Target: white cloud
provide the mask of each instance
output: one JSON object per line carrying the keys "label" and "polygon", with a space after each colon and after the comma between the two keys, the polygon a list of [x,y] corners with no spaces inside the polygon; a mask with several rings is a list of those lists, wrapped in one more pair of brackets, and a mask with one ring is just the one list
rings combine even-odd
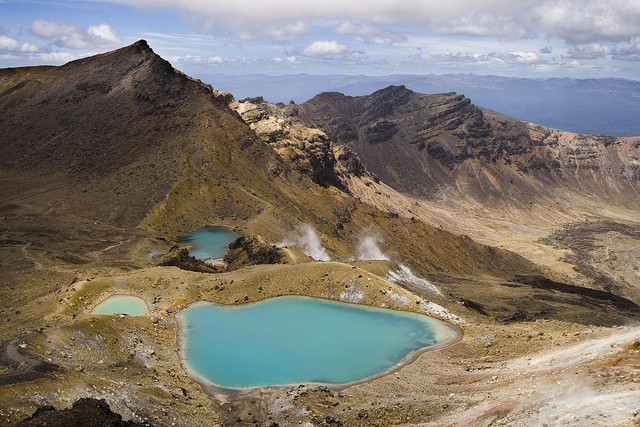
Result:
{"label": "white cloud", "polygon": [[305,23],[301,21],[281,26],[271,27],[266,33],[268,37],[278,42],[286,42],[294,40],[305,34],[310,30],[310,26]]}
{"label": "white cloud", "polygon": [[43,39],[50,39],[67,35],[68,34],[72,34],[78,32],[79,28],[75,26],[66,24],[60,24],[40,19],[33,22],[30,29],[32,34]]}
{"label": "white cloud", "polygon": [[572,45],[568,51],[568,57],[575,59],[595,59],[603,57],[610,57],[621,60],[640,60],[640,37],[639,37],[626,44],[614,43],[591,43]]}
{"label": "white cloud", "polygon": [[602,41],[610,41],[614,42],[627,41],[638,35],[638,28],[640,28],[640,2],[625,0],[547,0],[536,8],[535,22],[544,33],[566,40],[570,44],[581,44]]}
{"label": "white cloud", "polygon": [[470,66],[481,66],[487,68],[500,69],[505,69],[525,65],[531,66],[542,63],[544,59],[538,52],[530,51],[508,51],[504,52],[491,52],[487,53],[469,52],[437,53],[422,52],[413,57],[421,62],[429,64],[444,64],[461,67]]}
{"label": "white cloud", "polygon": [[44,63],[51,64],[62,64],[81,58],[87,55],[79,55],[73,54],[69,52],[57,52],[44,52],[36,54],[33,58],[40,64]]}
{"label": "white cloud", "polygon": [[53,40],[55,44],[61,47],[76,49],[94,48],[115,47],[120,44],[120,40],[117,34],[109,24],[103,23],[89,27],[85,30],[81,27],[69,24],[53,22],[40,19],[33,22],[30,29],[32,34],[42,39],[49,40]]}
{"label": "white cloud", "polygon": [[367,24],[347,21],[348,22],[343,22],[334,28],[334,33],[340,35],[353,35],[361,39],[366,42],[372,43],[393,44],[406,42],[407,38],[405,35],[399,34],[389,31],[385,31],[375,26]]}
{"label": "white cloud", "polygon": [[332,56],[343,55],[349,51],[346,46],[334,40],[335,41],[315,41],[307,47],[303,49],[303,53],[307,56]]}
{"label": "white cloud", "polygon": [[305,47],[295,49],[296,54],[304,57],[328,60],[333,59],[353,59],[353,57],[356,52],[348,48],[345,45],[334,40],[318,40],[320,41],[315,41]]}
{"label": "white cloud", "polygon": [[507,60],[508,60],[520,63],[532,63],[539,62],[541,59],[540,55],[536,52],[519,51],[509,52],[505,53]]}
{"label": "white cloud", "polygon": [[461,35],[476,37],[487,37],[522,38],[531,35],[531,31],[526,21],[522,22],[511,16],[498,13],[477,12],[467,14],[463,13],[450,19],[434,21],[430,28],[434,32],[442,34]]}
{"label": "white cloud", "polygon": [[452,35],[489,38],[503,40],[524,40],[534,38],[564,41],[568,46],[596,43],[629,43],[637,36],[640,25],[640,0],[446,0],[390,0],[362,1],[324,0],[320,2],[292,2],[288,0],[255,0],[214,2],[207,0],[109,0],[115,3],[125,4],[146,8],[172,8],[199,24],[202,31],[225,36],[232,35],[247,40],[265,38],[280,43],[289,42],[320,27],[330,25],[336,34],[354,36],[368,43],[406,43],[405,36],[383,28],[413,29],[435,35]]}
{"label": "white cloud", "polygon": [[39,51],[38,47],[32,44],[28,43],[21,43],[16,39],[6,35],[0,35],[0,52],[30,53],[34,53]]}
{"label": "white cloud", "polygon": [[100,24],[95,26],[91,26],[87,29],[87,33],[91,38],[91,39],[100,43],[104,43],[108,45],[116,45],[120,44],[120,40],[117,34],[111,27],[111,26],[105,23]]}
{"label": "white cloud", "polygon": [[614,51],[613,46],[600,43],[589,43],[587,44],[575,45],[570,48],[569,53],[570,56],[576,58],[587,58],[598,57],[607,55],[611,55]]}
{"label": "white cloud", "polygon": [[173,63],[194,64],[221,64],[227,62],[225,59],[220,56],[211,56],[189,55],[183,56],[170,56],[166,58],[169,62]]}

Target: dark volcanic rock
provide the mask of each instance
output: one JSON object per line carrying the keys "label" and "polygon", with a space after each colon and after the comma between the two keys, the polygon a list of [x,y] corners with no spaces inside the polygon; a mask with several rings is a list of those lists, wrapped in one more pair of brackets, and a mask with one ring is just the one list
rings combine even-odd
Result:
{"label": "dark volcanic rock", "polygon": [[366,169],[397,190],[414,195],[436,198],[451,197],[447,192],[465,189],[464,194],[482,201],[520,199],[527,204],[542,187],[579,188],[630,206],[630,195],[637,200],[640,195],[639,163],[640,154],[633,141],[610,137],[579,135],[545,128],[477,108],[467,97],[454,93],[428,95],[416,93],[402,86],[391,86],[366,96],[352,97],[333,92],[318,95],[298,107],[298,117],[306,124],[320,128],[336,143],[344,145],[358,155]]}
{"label": "dark volcanic rock", "polygon": [[82,398],[75,402],[71,408],[58,410],[49,405],[37,409],[32,416],[18,423],[15,427],[127,427],[149,427],[152,425],[144,422],[144,424],[131,421],[123,421],[122,416],[112,411],[106,401],[89,398]]}
{"label": "dark volcanic rock", "polygon": [[282,250],[275,246],[263,243],[254,238],[250,238],[241,236],[229,245],[229,250],[223,259],[227,264],[227,270],[234,270],[245,266],[259,264],[276,264],[281,262],[283,258]]}
{"label": "dark volcanic rock", "polygon": [[173,247],[171,251],[160,258],[157,265],[164,266],[174,266],[185,270],[206,273],[214,273],[219,272],[219,269],[195,258],[196,257],[190,256],[186,248]]}
{"label": "dark volcanic rock", "polygon": [[[483,150],[484,141],[479,141],[488,135],[491,129],[482,112],[463,96],[453,93],[438,95],[423,95],[415,93],[402,86],[392,86],[364,97],[349,97],[336,93],[322,94],[299,106],[299,117],[304,123],[317,126],[327,133],[335,142],[346,146],[357,154],[367,169],[394,188],[416,194],[427,195],[432,193],[433,177],[424,177],[424,168],[421,164],[437,160],[436,168],[452,168],[478,153],[488,161],[493,155],[493,150]],[[474,154],[470,147],[479,147]]]}

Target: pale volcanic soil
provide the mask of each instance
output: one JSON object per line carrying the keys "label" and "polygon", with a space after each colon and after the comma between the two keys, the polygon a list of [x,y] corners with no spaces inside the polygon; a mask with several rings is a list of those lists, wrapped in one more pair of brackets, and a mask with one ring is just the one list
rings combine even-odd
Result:
{"label": "pale volcanic soil", "polygon": [[[44,371],[41,377],[0,387],[0,425],[10,425],[30,415],[39,406],[50,404],[57,408],[68,407],[80,397],[104,398],[124,418],[164,426],[332,425],[357,426],[563,425],[590,426],[596,425],[631,426],[640,423],[640,326],[594,327],[554,320],[503,323],[492,320],[434,294],[429,298],[411,292],[370,271],[381,270],[385,263],[335,263],[303,262],[298,264],[249,267],[235,272],[214,275],[188,272],[172,267],[154,267],[126,273],[98,275],[75,282],[61,296],[60,309],[46,319],[47,326],[14,343],[19,352],[59,367],[54,372]],[[179,360],[178,313],[192,301],[205,300],[228,304],[249,302],[284,294],[301,294],[338,300],[349,300],[380,307],[425,312],[428,300],[443,305],[452,318],[458,318],[464,334],[460,342],[420,354],[413,363],[374,380],[346,387],[300,386],[232,392],[203,387],[191,378]],[[91,316],[90,309],[110,294],[125,293],[142,297],[151,308],[149,316]]]}

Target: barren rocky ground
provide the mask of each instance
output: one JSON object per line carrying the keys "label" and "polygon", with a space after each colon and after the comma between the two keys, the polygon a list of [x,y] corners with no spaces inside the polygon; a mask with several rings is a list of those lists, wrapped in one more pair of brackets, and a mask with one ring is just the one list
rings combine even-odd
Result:
{"label": "barren rocky ground", "polygon": [[[631,426],[640,424],[639,390],[638,221],[632,191],[626,203],[608,202],[586,185],[580,193],[534,181],[535,176],[489,167],[479,187],[465,187],[462,178],[456,191],[433,195],[394,188],[366,168],[366,158],[333,140],[331,133],[303,125],[296,117],[297,106],[260,105],[260,99],[241,103],[175,71],[142,41],[124,49],[57,67],[0,70],[0,126],[5,137],[0,148],[0,342],[0,425],[15,425],[41,407],[69,408],[81,398],[103,399],[124,420],[161,426],[340,425],[348,426],[507,425]],[[429,314],[457,324],[464,334],[459,342],[420,354],[413,363],[373,380],[344,387],[310,385],[231,392],[203,386],[189,376],[180,359],[180,311],[195,300],[240,305],[279,295],[306,295]],[[205,272],[197,262],[175,253],[178,235],[204,225],[228,225],[245,238],[231,250],[228,267]],[[442,132],[452,126],[473,134],[474,141],[501,125],[455,95],[433,97],[448,113],[463,112],[459,122],[444,114],[435,115]],[[141,296],[151,308],[148,316],[93,316],[90,309],[113,293]],[[597,164],[620,167],[638,153],[633,143],[576,138],[569,140],[604,154]],[[312,225],[333,262],[315,262],[294,244],[278,249],[302,223]],[[515,176],[537,192],[497,201],[487,197]],[[358,246],[363,237],[373,237],[389,260],[358,259]],[[391,119],[365,125],[380,138],[408,130],[408,124],[395,129]],[[479,176],[482,163],[459,155],[442,159],[472,162],[456,173]],[[440,149],[462,150],[461,140],[439,139]],[[545,133],[534,125],[518,124],[509,132]],[[631,173],[625,182],[607,184],[609,189],[638,187]],[[378,114],[402,109],[372,103]],[[411,269],[414,278],[396,279],[404,266]],[[550,131],[544,141],[567,137]],[[491,134],[492,145],[500,146],[499,134]],[[616,158],[611,147],[628,150]],[[478,189],[465,198],[459,190]]]}

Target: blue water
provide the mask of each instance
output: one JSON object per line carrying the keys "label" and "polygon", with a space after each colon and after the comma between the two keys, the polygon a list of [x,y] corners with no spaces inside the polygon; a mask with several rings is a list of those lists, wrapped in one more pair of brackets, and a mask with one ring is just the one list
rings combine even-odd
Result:
{"label": "blue water", "polygon": [[205,227],[180,235],[180,241],[188,244],[189,254],[197,259],[202,260],[221,258],[226,254],[229,244],[236,240],[238,235],[226,227]]}
{"label": "blue water", "polygon": [[437,343],[436,335],[444,330],[451,337],[452,331],[440,321],[421,315],[334,302],[320,299],[292,296],[275,298],[242,306],[222,306],[210,303],[198,303],[185,310],[182,315],[183,329],[182,351],[186,364],[195,375],[221,387],[237,388],[310,383],[342,384],[365,379],[392,369],[415,351]]}
{"label": "blue water", "polygon": [[109,315],[121,313],[136,316],[145,315],[148,311],[148,307],[144,300],[138,297],[126,295],[115,295],[108,298],[99,304],[92,310],[92,314],[100,314]]}

